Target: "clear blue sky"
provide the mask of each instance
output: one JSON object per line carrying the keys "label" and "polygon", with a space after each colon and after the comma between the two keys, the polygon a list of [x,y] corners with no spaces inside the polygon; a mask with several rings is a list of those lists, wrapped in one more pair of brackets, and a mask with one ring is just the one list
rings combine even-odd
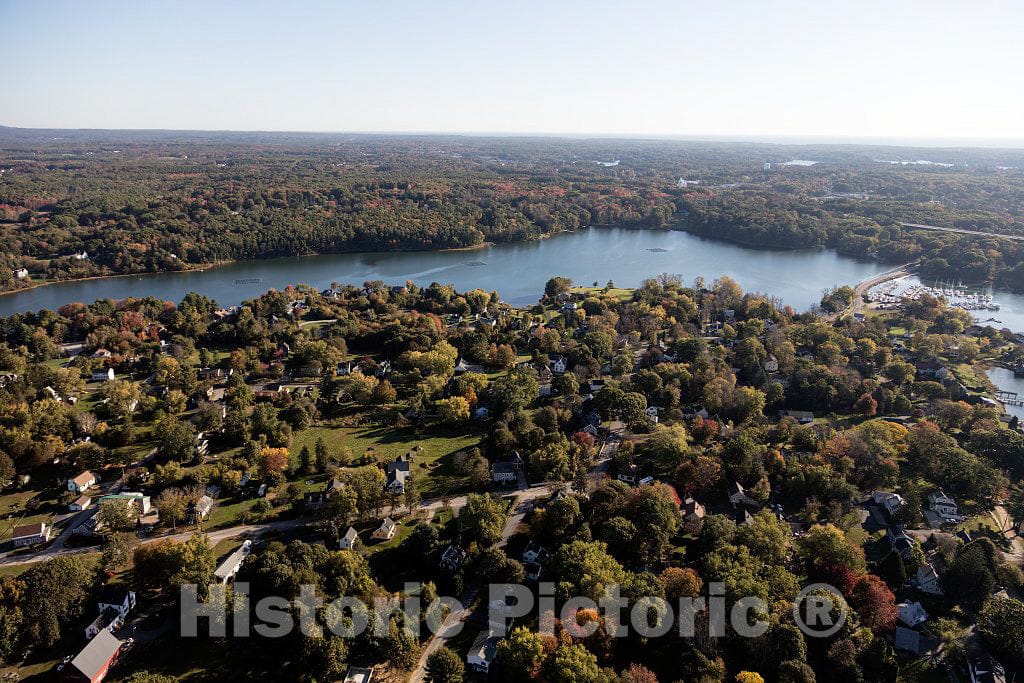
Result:
{"label": "clear blue sky", "polygon": [[517,2],[420,0],[309,1],[77,0],[0,0],[0,124],[29,127],[69,127],[354,131],[429,131],[676,135],[769,135],[946,138],[1024,138],[1024,3],[1014,0],[790,0]]}

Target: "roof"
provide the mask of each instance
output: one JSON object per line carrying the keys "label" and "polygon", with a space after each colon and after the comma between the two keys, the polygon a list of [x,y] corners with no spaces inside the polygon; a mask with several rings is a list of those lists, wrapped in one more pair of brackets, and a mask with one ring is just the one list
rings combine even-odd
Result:
{"label": "roof", "polygon": [[497,645],[500,639],[494,635],[493,631],[488,629],[480,632],[474,641],[467,654],[467,658],[474,657],[481,661],[491,663],[495,657]]}
{"label": "roof", "polygon": [[71,662],[71,665],[89,679],[93,680],[96,676],[110,661],[118,653],[123,643],[107,630],[101,630]]}
{"label": "roof", "polygon": [[396,524],[389,516],[382,521],[380,526],[377,530],[384,530],[389,532],[395,528]]}
{"label": "roof", "polygon": [[84,471],[72,479],[72,482],[79,486],[83,486],[90,483],[95,481],[96,477],[89,471]]}
{"label": "roof", "polygon": [[350,541],[354,541],[358,537],[358,533],[351,525],[343,536],[343,538]]}
{"label": "roof", "polygon": [[233,575],[244,559],[249,555],[250,551],[251,543],[247,541],[224,560],[217,568],[214,573],[216,578],[222,580]]}
{"label": "roof", "polygon": [[46,524],[43,522],[32,524],[16,527],[13,531],[12,538],[19,538],[43,535],[46,530]]}
{"label": "roof", "polygon": [[122,586],[112,585],[106,585],[101,588],[96,600],[100,604],[122,605],[130,594],[128,590]]}
{"label": "roof", "polygon": [[351,666],[348,670],[343,683],[370,683],[372,680],[374,672],[372,668],[364,668]]}

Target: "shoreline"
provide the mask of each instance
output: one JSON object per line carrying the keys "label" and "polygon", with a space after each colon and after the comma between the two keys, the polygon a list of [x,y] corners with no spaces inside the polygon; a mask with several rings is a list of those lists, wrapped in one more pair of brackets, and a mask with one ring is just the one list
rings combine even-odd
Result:
{"label": "shoreline", "polygon": [[494,242],[486,241],[480,244],[463,247],[454,247],[439,249],[396,249],[385,252],[363,251],[339,252],[313,252],[265,258],[243,259],[229,259],[199,264],[177,270],[144,271],[127,273],[117,273],[102,275],[95,275],[34,283],[27,287],[0,291],[0,296],[5,296],[19,294],[46,287],[68,283],[76,283],[97,280],[136,277],[143,277],[178,273],[201,272],[233,264],[266,261],[275,259],[312,257],[336,254],[404,253],[431,252],[443,253],[448,252],[470,252],[484,250],[496,246]]}

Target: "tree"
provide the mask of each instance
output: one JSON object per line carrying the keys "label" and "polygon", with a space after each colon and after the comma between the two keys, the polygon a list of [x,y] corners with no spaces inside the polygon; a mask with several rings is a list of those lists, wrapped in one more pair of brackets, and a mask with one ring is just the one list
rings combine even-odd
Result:
{"label": "tree", "polygon": [[598,683],[601,679],[601,671],[597,663],[596,657],[582,645],[562,645],[555,651],[543,665],[545,679],[553,683]]}
{"label": "tree", "polygon": [[498,642],[495,658],[495,673],[506,681],[515,682],[528,680],[537,677],[544,655],[544,646],[540,635],[532,632],[524,627],[517,627],[504,639]]}
{"label": "tree", "polygon": [[396,668],[407,671],[411,670],[415,665],[419,657],[420,647],[413,632],[399,622],[399,617],[393,617],[390,621],[387,635],[382,644],[382,652],[387,660]]}
{"label": "tree", "polygon": [[466,503],[460,510],[458,516],[459,531],[464,541],[469,542],[476,542],[488,545],[494,544],[500,539],[505,521],[505,507],[499,497],[486,494],[469,494]]}
{"label": "tree", "polygon": [[569,595],[584,596],[597,600],[603,597],[610,586],[622,584],[626,578],[626,573],[622,566],[607,552],[607,544],[600,542],[574,541],[559,548],[555,555],[553,564],[560,581],[560,590],[566,589]]}
{"label": "tree", "polygon": [[884,632],[891,630],[895,624],[899,611],[895,603],[895,596],[880,577],[871,574],[865,574],[858,579],[850,596],[850,601],[857,611],[862,625],[877,631]]}
{"label": "tree", "polygon": [[1012,598],[992,595],[985,604],[978,616],[978,629],[985,643],[999,659],[1016,668],[1024,664],[1024,603]]}
{"label": "tree", "polygon": [[764,680],[761,675],[755,672],[747,671],[740,671],[735,678],[736,683],[764,683]]}
{"label": "tree", "polygon": [[64,629],[76,623],[85,613],[91,588],[94,580],[94,572],[82,557],[63,555],[34,566],[28,570],[20,577],[25,586],[23,609],[26,616],[30,617],[26,623],[26,635],[33,642],[45,647],[53,646],[64,634]]}
{"label": "tree", "polygon": [[134,500],[126,499],[113,499],[102,502],[97,513],[97,520],[111,532],[120,532],[134,529],[138,521],[138,509]]}
{"label": "tree", "polygon": [[814,671],[809,665],[802,661],[792,660],[782,661],[779,666],[778,679],[779,683],[816,683],[816,679]]}
{"label": "tree", "polygon": [[459,655],[447,647],[443,647],[430,654],[426,663],[426,680],[430,683],[459,683],[463,682],[464,665]]}
{"label": "tree", "polygon": [[665,595],[673,604],[683,597],[698,597],[703,587],[703,583],[698,573],[692,568],[669,567],[663,571],[660,578],[664,586]]}
{"label": "tree", "polygon": [[192,460],[195,454],[195,433],[190,423],[180,420],[174,416],[168,415],[158,421],[154,427],[154,434],[157,440],[158,453],[164,458],[181,462],[186,462]]}
{"label": "tree", "polygon": [[280,448],[264,447],[260,452],[258,464],[261,477],[268,480],[272,481],[281,477],[289,465],[290,456],[287,448]]}
{"label": "tree", "polygon": [[156,505],[160,513],[160,518],[162,522],[171,524],[173,530],[176,530],[176,524],[184,520],[186,516],[188,508],[188,498],[180,488],[168,488],[163,491],[157,496]]}
{"label": "tree", "polygon": [[469,403],[463,396],[453,396],[446,399],[441,399],[435,403],[440,419],[447,424],[455,424],[468,420],[470,416],[470,408]]}
{"label": "tree", "polygon": [[315,462],[316,470],[321,473],[326,471],[330,460],[328,448],[322,436],[318,436],[315,445]]}
{"label": "tree", "polygon": [[101,565],[107,572],[116,572],[130,565],[134,548],[136,544],[136,537],[132,534],[116,533],[108,536],[106,541],[101,559]]}

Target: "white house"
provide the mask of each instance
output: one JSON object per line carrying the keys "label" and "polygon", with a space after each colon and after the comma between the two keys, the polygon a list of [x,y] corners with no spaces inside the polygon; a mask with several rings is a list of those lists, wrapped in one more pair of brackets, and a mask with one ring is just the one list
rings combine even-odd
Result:
{"label": "white house", "polygon": [[374,669],[360,667],[350,666],[342,683],[372,683],[374,675]]}
{"label": "white house", "polygon": [[81,494],[96,484],[96,478],[94,474],[89,471],[85,471],[67,480],[67,490]]}
{"label": "white house", "polygon": [[389,516],[382,521],[380,526],[371,534],[374,539],[388,541],[395,535],[397,527],[396,524]]}
{"label": "white house", "polygon": [[104,370],[96,370],[91,373],[91,381],[113,381],[115,378],[115,373],[113,368],[108,368]]}
{"label": "white house", "polygon": [[960,517],[956,501],[948,496],[942,490],[938,490],[931,493],[928,497],[929,509],[943,518],[956,521]]}
{"label": "white house", "polygon": [[491,629],[487,629],[480,632],[470,648],[466,660],[468,665],[475,670],[482,673],[487,673],[495,657],[497,645],[500,640],[495,634],[495,630]]}
{"label": "white house", "polygon": [[912,628],[924,623],[928,620],[928,614],[919,602],[903,602],[898,605],[900,621]]}
{"label": "white house", "polygon": [[135,592],[116,586],[105,586],[101,591],[98,600],[98,607],[100,611],[108,608],[116,610],[123,616],[127,615],[136,605],[136,597]]}
{"label": "white house", "polygon": [[79,512],[89,508],[91,504],[92,500],[88,495],[83,495],[69,504],[69,511],[74,512]]}
{"label": "white house", "polygon": [[558,355],[552,355],[549,359],[549,369],[556,374],[564,374],[568,368],[567,361],[565,357]]}
{"label": "white house", "polygon": [[27,279],[29,276],[29,272],[26,268],[22,268],[14,271],[14,276],[18,279]]}
{"label": "white house", "polygon": [[43,521],[39,523],[16,527],[13,531],[11,540],[14,547],[24,547],[46,542],[50,539],[51,527]]}
{"label": "white house", "polygon": [[354,528],[350,526],[345,533],[339,540],[339,548],[344,549],[353,550],[358,539],[358,533]]}
{"label": "white house", "polygon": [[224,560],[216,569],[214,574],[218,582],[223,584],[234,578],[246,557],[251,553],[252,540],[245,540],[242,545]]}
{"label": "white house", "polygon": [[872,495],[874,503],[881,506],[891,515],[896,515],[902,509],[905,504],[904,500],[899,494],[883,491],[875,491]]}
{"label": "white house", "polygon": [[942,595],[943,593],[940,583],[940,579],[939,575],[931,563],[927,563],[919,568],[915,578],[915,582],[919,590],[925,593],[933,595]]}

